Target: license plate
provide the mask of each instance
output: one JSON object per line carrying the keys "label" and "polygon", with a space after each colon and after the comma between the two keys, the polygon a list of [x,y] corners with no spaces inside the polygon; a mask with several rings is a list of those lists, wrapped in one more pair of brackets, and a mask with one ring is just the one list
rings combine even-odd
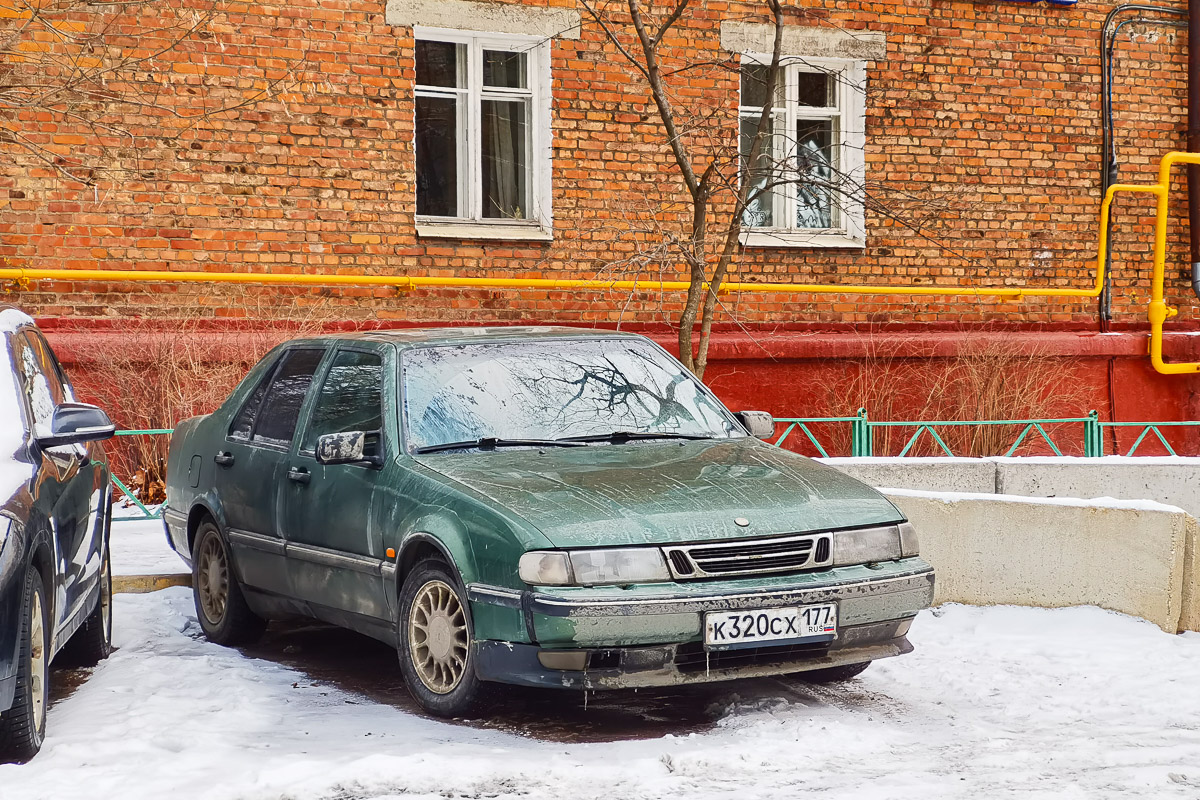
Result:
{"label": "license plate", "polygon": [[808,606],[751,610],[732,612],[710,612],[705,615],[705,646],[709,649],[730,649],[753,646],[765,643],[790,643],[808,641],[828,641],[836,637],[837,606],[833,603]]}

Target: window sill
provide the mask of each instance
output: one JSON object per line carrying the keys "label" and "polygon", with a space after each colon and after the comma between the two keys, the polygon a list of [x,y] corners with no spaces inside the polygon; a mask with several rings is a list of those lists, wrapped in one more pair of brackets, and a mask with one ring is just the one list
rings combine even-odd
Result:
{"label": "window sill", "polygon": [[740,242],[743,247],[758,248],[865,249],[865,241],[844,232],[828,231],[772,230],[751,230],[741,232]]}
{"label": "window sill", "polygon": [[533,241],[548,242],[553,241],[553,231],[534,223],[525,224],[504,222],[490,223],[450,221],[451,222],[419,221],[415,224],[418,238],[428,238],[503,241]]}

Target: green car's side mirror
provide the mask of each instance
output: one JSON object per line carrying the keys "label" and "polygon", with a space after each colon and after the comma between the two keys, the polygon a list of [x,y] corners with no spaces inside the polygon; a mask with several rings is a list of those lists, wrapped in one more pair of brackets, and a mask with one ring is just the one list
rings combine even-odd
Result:
{"label": "green car's side mirror", "polygon": [[340,433],[333,433],[320,436],[317,441],[315,457],[320,464],[332,465],[361,462],[365,460],[364,453],[366,441],[366,434],[360,430]]}
{"label": "green car's side mirror", "polygon": [[764,440],[772,438],[775,432],[775,422],[773,417],[770,413],[762,411],[743,411],[735,413],[735,416],[752,436]]}

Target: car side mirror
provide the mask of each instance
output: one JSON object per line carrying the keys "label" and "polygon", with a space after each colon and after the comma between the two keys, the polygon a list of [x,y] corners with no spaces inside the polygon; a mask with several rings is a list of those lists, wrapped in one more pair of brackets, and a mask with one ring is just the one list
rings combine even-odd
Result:
{"label": "car side mirror", "polygon": [[752,436],[766,440],[773,438],[775,431],[775,422],[773,417],[770,413],[762,411],[743,411],[735,413],[735,416]]}
{"label": "car side mirror", "polygon": [[332,465],[362,462],[367,459],[364,455],[366,443],[366,434],[362,431],[352,431],[321,435],[317,440],[315,457],[318,462],[325,465]]}
{"label": "car side mirror", "polygon": [[51,421],[51,429],[49,435],[36,437],[38,443],[42,448],[79,444],[111,438],[115,433],[116,427],[105,412],[97,406],[80,403],[63,403],[55,408]]}

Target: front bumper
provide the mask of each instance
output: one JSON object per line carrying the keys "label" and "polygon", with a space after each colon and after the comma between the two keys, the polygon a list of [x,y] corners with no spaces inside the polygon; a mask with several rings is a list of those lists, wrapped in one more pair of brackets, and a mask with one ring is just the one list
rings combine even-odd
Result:
{"label": "front bumper", "polygon": [[[642,587],[519,592],[475,585],[468,588],[478,636],[486,640],[476,643],[476,669],[481,679],[529,685],[575,688],[607,688],[673,685],[793,672],[868,661],[909,652],[912,648],[905,637],[913,617],[933,602],[933,568],[913,557],[881,566],[863,566],[756,581],[659,585]],[[767,646],[726,653],[706,652],[702,643],[705,612],[797,606],[829,602],[838,604],[838,633],[833,642]],[[582,652],[584,669],[547,669],[538,654]]]}
{"label": "front bumper", "polygon": [[832,643],[786,645],[723,651],[705,651],[699,642],[638,648],[612,648],[586,651],[587,666],[582,670],[549,669],[542,664],[538,654],[548,652],[537,646],[493,641],[477,642],[475,646],[476,674],[480,679],[528,686],[594,690],[672,686],[803,672],[808,670],[862,663],[912,652],[912,647],[905,635],[912,621],[908,619],[845,628],[839,631],[839,639]]}

